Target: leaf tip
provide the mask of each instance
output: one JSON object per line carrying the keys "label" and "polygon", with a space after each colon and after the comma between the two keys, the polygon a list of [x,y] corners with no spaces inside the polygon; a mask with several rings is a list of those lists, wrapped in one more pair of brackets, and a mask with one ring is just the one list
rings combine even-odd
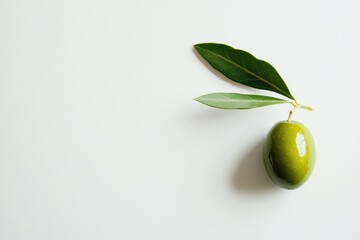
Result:
{"label": "leaf tip", "polygon": [[196,43],[198,44],[194,44],[193,47],[197,52],[201,47],[202,44],[200,43]]}
{"label": "leaf tip", "polygon": [[191,99],[194,101],[201,102],[200,97],[196,97],[196,98]]}
{"label": "leaf tip", "polygon": [[210,45],[219,45],[216,43],[208,42],[205,42],[201,43],[197,43],[192,46],[196,49],[198,49],[205,48]]}

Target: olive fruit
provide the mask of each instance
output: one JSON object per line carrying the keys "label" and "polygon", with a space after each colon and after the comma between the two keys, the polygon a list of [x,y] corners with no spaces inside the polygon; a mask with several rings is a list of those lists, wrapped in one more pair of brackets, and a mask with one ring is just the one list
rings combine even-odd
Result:
{"label": "olive fruit", "polygon": [[266,170],[273,182],[281,187],[288,189],[294,189],[300,186],[308,179],[312,172],[315,161],[315,146],[313,138],[306,126],[299,122],[293,121],[282,121],[277,123],[276,123],[267,136],[263,151],[263,159]]}

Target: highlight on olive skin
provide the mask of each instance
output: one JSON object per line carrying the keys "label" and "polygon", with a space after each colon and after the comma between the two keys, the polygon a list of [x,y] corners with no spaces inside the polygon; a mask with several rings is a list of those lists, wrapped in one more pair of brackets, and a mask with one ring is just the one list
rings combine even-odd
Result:
{"label": "highlight on olive skin", "polygon": [[267,136],[263,151],[263,160],[266,171],[273,182],[279,186],[286,189],[295,189],[304,184],[311,174],[313,170],[315,162],[315,146],[313,138],[310,132],[304,124],[292,120],[295,110],[299,109],[312,110],[312,108],[308,106],[300,104],[290,91],[285,82],[280,75],[271,64],[263,60],[258,59],[251,54],[243,50],[237,49],[224,44],[214,43],[202,43],[193,45],[198,54],[212,67],[230,80],[249,87],[273,92],[283,96],[280,98],[271,96],[250,94],[217,92],[203,95],[193,99],[208,106],[221,109],[240,110],[244,110],[286,103],[291,105],[287,120],[279,122],[272,128]]}
{"label": "highlight on olive skin", "polygon": [[270,131],[266,139],[263,151],[263,158],[265,167],[268,174],[273,182],[282,187],[288,189],[294,189],[299,187],[304,184],[311,174],[315,163],[315,146],[313,138],[309,130],[301,123],[294,121],[289,122],[283,121],[276,124]]}

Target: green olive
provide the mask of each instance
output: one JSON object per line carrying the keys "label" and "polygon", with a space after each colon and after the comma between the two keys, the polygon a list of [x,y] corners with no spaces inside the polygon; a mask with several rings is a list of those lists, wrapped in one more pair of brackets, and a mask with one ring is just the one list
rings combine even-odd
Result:
{"label": "green olive", "polygon": [[274,183],[286,189],[294,189],[299,187],[308,179],[312,172],[315,161],[315,146],[313,138],[306,126],[301,123],[294,121],[280,121],[270,131],[266,139],[263,154],[264,165],[268,174]]}

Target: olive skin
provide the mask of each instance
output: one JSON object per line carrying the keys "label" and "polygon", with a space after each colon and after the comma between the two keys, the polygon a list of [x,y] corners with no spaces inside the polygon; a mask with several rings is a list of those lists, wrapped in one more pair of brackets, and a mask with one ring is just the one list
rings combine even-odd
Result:
{"label": "olive skin", "polygon": [[288,189],[295,189],[302,185],[310,176],[314,167],[315,161],[315,146],[313,138],[306,126],[299,122],[293,121],[282,121],[277,123],[276,123],[267,136],[263,151],[263,159],[266,170],[273,182],[281,187]]}

